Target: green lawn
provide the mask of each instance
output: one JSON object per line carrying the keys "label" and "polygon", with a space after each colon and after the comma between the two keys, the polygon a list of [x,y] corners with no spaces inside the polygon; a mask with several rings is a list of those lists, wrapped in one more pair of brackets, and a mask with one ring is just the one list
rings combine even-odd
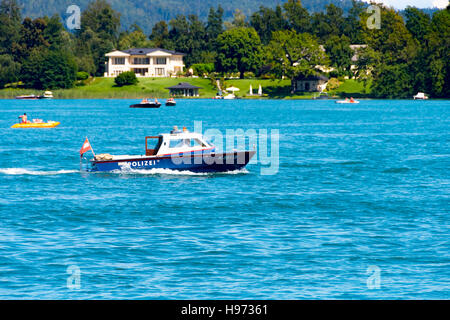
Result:
{"label": "green lawn", "polygon": [[[100,98],[119,98],[129,99],[152,98],[165,98],[169,97],[169,92],[166,88],[177,84],[180,82],[188,82],[196,86],[203,87],[200,90],[200,97],[206,98],[214,96],[216,92],[209,79],[191,78],[140,78],[138,85],[119,87],[115,86],[113,78],[93,78],[84,86],[78,86],[71,89],[67,89],[53,90],[54,98],[70,99],[85,98],[91,99]],[[0,91],[0,98],[13,98],[18,95],[27,94],[41,94],[42,92],[35,90],[13,89],[4,89]]]}
{"label": "green lawn", "polygon": [[360,82],[352,79],[348,79],[337,88],[337,89],[332,91],[331,94],[336,95],[343,97],[351,97],[349,96],[358,97],[364,97],[370,94],[370,83],[369,83],[367,91],[364,87],[364,86],[363,82]]}

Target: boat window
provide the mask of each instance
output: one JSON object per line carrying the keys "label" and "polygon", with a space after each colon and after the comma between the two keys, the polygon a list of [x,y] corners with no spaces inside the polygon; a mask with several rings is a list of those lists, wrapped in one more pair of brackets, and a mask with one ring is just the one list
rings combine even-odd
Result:
{"label": "boat window", "polygon": [[193,147],[206,147],[200,140],[196,139],[192,139],[191,141],[190,139],[190,146]]}
{"label": "boat window", "polygon": [[172,148],[180,148],[186,146],[185,140],[181,139],[173,139],[175,140],[171,140],[170,143],[169,147]]}

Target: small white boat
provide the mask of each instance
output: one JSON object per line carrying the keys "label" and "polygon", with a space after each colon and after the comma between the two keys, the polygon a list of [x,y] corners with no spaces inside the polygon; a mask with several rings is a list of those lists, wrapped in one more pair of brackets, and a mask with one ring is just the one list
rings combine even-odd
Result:
{"label": "small white boat", "polygon": [[54,97],[52,92],[50,91],[45,91],[44,94],[39,97],[41,99],[53,99]]}
{"label": "small white boat", "polygon": [[426,100],[430,98],[424,94],[426,93],[421,92],[418,92],[417,95],[413,96],[414,100]]}
{"label": "small white boat", "polygon": [[233,94],[229,94],[225,96],[224,97],[223,99],[227,100],[231,100],[236,99],[236,96],[232,93]]}
{"label": "small white boat", "polygon": [[335,101],[337,102],[335,103],[342,104],[359,104],[359,101],[357,100],[355,100],[352,98],[348,99]]}

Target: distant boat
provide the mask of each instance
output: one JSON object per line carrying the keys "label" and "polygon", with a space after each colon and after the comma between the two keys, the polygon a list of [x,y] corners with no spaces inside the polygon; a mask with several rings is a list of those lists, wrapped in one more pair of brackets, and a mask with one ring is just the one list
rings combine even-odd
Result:
{"label": "distant boat", "polygon": [[224,97],[222,98],[226,100],[231,100],[236,99],[236,97],[234,93],[230,93],[232,94],[229,94]]}
{"label": "distant boat", "polygon": [[53,93],[50,91],[45,91],[42,95],[38,96],[33,94],[31,95],[26,95],[16,96],[16,99],[23,100],[30,100],[47,99],[52,99],[53,97]]}
{"label": "distant boat", "polygon": [[360,102],[351,98],[350,99],[346,98],[345,100],[340,100],[336,101],[336,103],[341,104],[359,104]]}
{"label": "distant boat", "polygon": [[50,99],[54,98],[53,95],[54,94],[50,91],[45,91],[43,95],[39,96],[39,99]]}
{"label": "distant boat", "polygon": [[231,100],[236,99],[236,97],[235,92],[240,91],[240,89],[236,87],[232,86],[228,88],[226,88],[226,91],[230,92],[232,93],[230,93],[223,98],[226,100]]}
{"label": "distant boat", "polygon": [[140,102],[142,103],[130,105],[130,108],[160,108],[161,106],[161,102],[160,104],[156,98],[154,101],[149,101],[146,99],[144,99]]}
{"label": "distant boat", "polygon": [[39,99],[39,97],[33,94],[31,95],[25,95],[17,96],[14,98],[21,100],[35,100]]}
{"label": "distant boat", "polygon": [[414,100],[426,100],[430,98],[424,94],[426,93],[421,92],[418,92],[417,95],[413,96]]}
{"label": "distant boat", "polygon": [[176,101],[172,98],[170,98],[166,100],[166,104],[164,105],[169,106],[176,106]]}
{"label": "distant boat", "polygon": [[258,94],[260,96],[264,95],[263,94],[262,87],[263,86],[259,85]]}

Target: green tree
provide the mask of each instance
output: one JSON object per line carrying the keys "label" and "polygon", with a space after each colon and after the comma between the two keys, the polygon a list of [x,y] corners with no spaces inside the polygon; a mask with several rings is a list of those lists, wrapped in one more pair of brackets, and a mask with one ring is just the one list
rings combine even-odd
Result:
{"label": "green tree", "polygon": [[119,75],[115,78],[115,84],[120,87],[125,86],[131,85],[135,85],[139,82],[134,72],[130,71],[126,72],[124,72]]}
{"label": "green tree", "polygon": [[389,64],[406,63],[414,59],[418,48],[417,43],[407,29],[401,15],[391,8],[381,7],[381,28],[368,29],[367,24],[367,15],[360,20],[363,27],[365,43],[373,49],[380,52],[383,56],[384,62]]}
{"label": "green tree", "polygon": [[352,0],[352,8],[349,9],[349,13],[345,19],[345,23],[343,27],[343,34],[349,38],[352,44],[363,44],[364,42],[362,31],[362,28],[360,22],[360,17],[364,10],[366,6],[363,2]]}
{"label": "green tree", "polygon": [[175,50],[186,54],[184,61],[187,66],[197,63],[201,63],[202,52],[207,50],[205,25],[200,21],[196,15],[189,15],[187,19],[185,16],[179,15],[177,18],[170,21],[171,28],[169,32],[170,45],[167,49]]}
{"label": "green tree", "polygon": [[248,27],[248,23],[246,21],[247,18],[246,17],[242,11],[243,10],[237,9],[236,9],[233,14],[233,19],[231,22],[227,21],[224,24],[226,30],[229,30],[235,28],[243,28]]}
{"label": "green tree", "polygon": [[4,88],[5,85],[9,83],[17,82],[19,78],[20,72],[20,64],[14,61],[13,57],[10,55],[0,55],[0,89]]}
{"label": "green tree", "polygon": [[81,18],[81,30],[85,30],[89,29],[96,33],[100,38],[114,42],[118,40],[117,39],[119,34],[120,26],[120,14],[112,9],[111,5],[104,0],[96,0],[90,3],[85,11],[83,11]]}
{"label": "green tree", "polygon": [[428,80],[431,92],[434,96],[450,98],[450,13],[450,5],[445,9],[434,13],[430,26],[430,32],[426,37],[428,45],[424,50],[424,54],[428,59]]}
{"label": "green tree", "polygon": [[216,61],[216,70],[220,72],[239,72],[242,80],[244,77],[244,73],[249,71],[254,72],[257,70],[260,64],[262,54],[261,51],[261,41],[255,29],[251,28],[233,28],[222,33],[218,38],[218,55]]}
{"label": "green tree", "polygon": [[413,96],[413,87],[412,78],[407,64],[403,64],[389,65],[384,64],[380,66],[376,74],[374,79],[374,83],[372,89],[372,93],[375,97],[380,98],[405,98]]}
{"label": "green tree", "polygon": [[19,41],[20,35],[19,33],[21,25],[21,17],[20,8],[16,0],[1,0],[0,5],[0,54],[4,53],[11,54],[13,53],[13,44]]}
{"label": "green tree", "polygon": [[124,50],[132,48],[142,48],[153,47],[154,43],[146,38],[147,37],[143,32],[137,25],[133,25],[131,32],[124,32],[119,36],[118,47],[119,50]]}
{"label": "green tree", "polygon": [[321,39],[324,43],[327,39],[327,38],[333,35],[342,35],[343,31],[343,27],[345,24],[345,20],[342,9],[332,4],[326,5],[326,13],[321,12],[319,13],[315,13],[312,18],[312,29],[317,37]]}
{"label": "green tree", "polygon": [[[417,41],[412,36],[406,27],[403,18],[392,8],[381,7],[381,28],[368,29],[366,22],[367,20],[367,15],[362,16],[361,23],[364,31],[363,35],[368,47],[360,55],[360,60],[365,63],[365,69],[359,67],[359,72],[362,76],[363,80],[373,79],[372,94],[377,97],[404,97],[411,94],[415,84],[413,70],[418,57],[420,53],[420,48]],[[392,82],[392,86],[388,88],[383,87]],[[360,67],[363,63],[359,63]]]}
{"label": "green tree", "polygon": [[168,49],[168,48],[173,47],[167,42],[171,41],[169,39],[169,31],[167,23],[165,21],[161,21],[157,23],[156,23],[153,28],[150,36],[150,40],[154,43],[156,47]]}
{"label": "green tree", "polygon": [[217,50],[217,42],[216,42],[218,35],[223,32],[223,18],[224,12],[223,8],[219,5],[217,9],[211,8],[209,13],[205,30],[206,32],[206,39],[209,52]]}
{"label": "green tree", "polygon": [[195,74],[202,77],[202,76],[207,75],[212,72],[214,72],[214,64],[212,63],[203,63],[201,64],[195,64],[191,66],[194,71],[194,75]]}
{"label": "green tree", "polygon": [[325,49],[327,54],[330,58],[332,66],[336,67],[340,71],[349,71],[352,64],[353,51],[350,47],[351,43],[349,38],[344,35],[340,37],[336,35],[332,35],[325,43]]}
{"label": "green tree", "polygon": [[285,76],[291,79],[300,75],[310,75],[315,73],[317,65],[328,65],[328,58],[314,37],[307,33],[298,34],[293,30],[275,31],[266,51],[267,55],[266,60],[272,67],[272,72],[279,78]]}
{"label": "green tree", "polygon": [[426,36],[430,30],[430,24],[431,20],[429,15],[418,9],[413,7],[408,6],[405,10],[404,14],[406,18],[406,27],[413,36],[416,39],[420,41],[424,41]]}
{"label": "green tree", "polygon": [[[77,50],[77,57],[83,57],[82,59],[78,58],[77,61],[83,62],[83,71],[87,71],[101,77],[105,70],[105,65],[106,59],[105,54],[113,50],[117,45],[120,23],[120,14],[114,11],[110,5],[104,0],[96,0],[95,2],[91,2],[81,16],[81,29],[78,33]],[[95,68],[94,73],[88,69],[92,61]]]}
{"label": "green tree", "polygon": [[20,63],[27,59],[31,51],[35,49],[46,50],[50,46],[49,42],[45,39],[45,31],[47,27],[47,21],[43,18],[38,18],[34,20],[28,17],[24,19],[24,20],[20,29],[20,38],[18,42],[14,44],[12,49],[15,57]]}
{"label": "green tree", "polygon": [[76,79],[77,66],[72,56],[65,52],[59,51],[43,51],[38,49],[34,49],[27,60],[23,64],[21,72],[21,79],[27,87],[38,89],[47,89],[72,88]]}
{"label": "green tree", "polygon": [[59,15],[55,15],[50,18],[46,17],[43,18],[46,22],[46,26],[43,33],[43,37],[48,44],[51,49],[55,50],[59,50],[66,44],[64,43],[65,37],[64,33],[66,32],[62,23]]}
{"label": "green tree", "polygon": [[311,23],[310,16],[307,10],[302,5],[300,0],[288,0],[283,6],[285,16],[288,22],[290,28],[294,30],[298,33],[311,32]]}
{"label": "green tree", "polygon": [[256,30],[260,37],[263,44],[266,45],[270,42],[272,34],[275,31],[285,29],[288,27],[287,22],[284,18],[281,6],[277,6],[275,10],[261,6],[258,12],[253,13],[250,19],[250,25]]}

